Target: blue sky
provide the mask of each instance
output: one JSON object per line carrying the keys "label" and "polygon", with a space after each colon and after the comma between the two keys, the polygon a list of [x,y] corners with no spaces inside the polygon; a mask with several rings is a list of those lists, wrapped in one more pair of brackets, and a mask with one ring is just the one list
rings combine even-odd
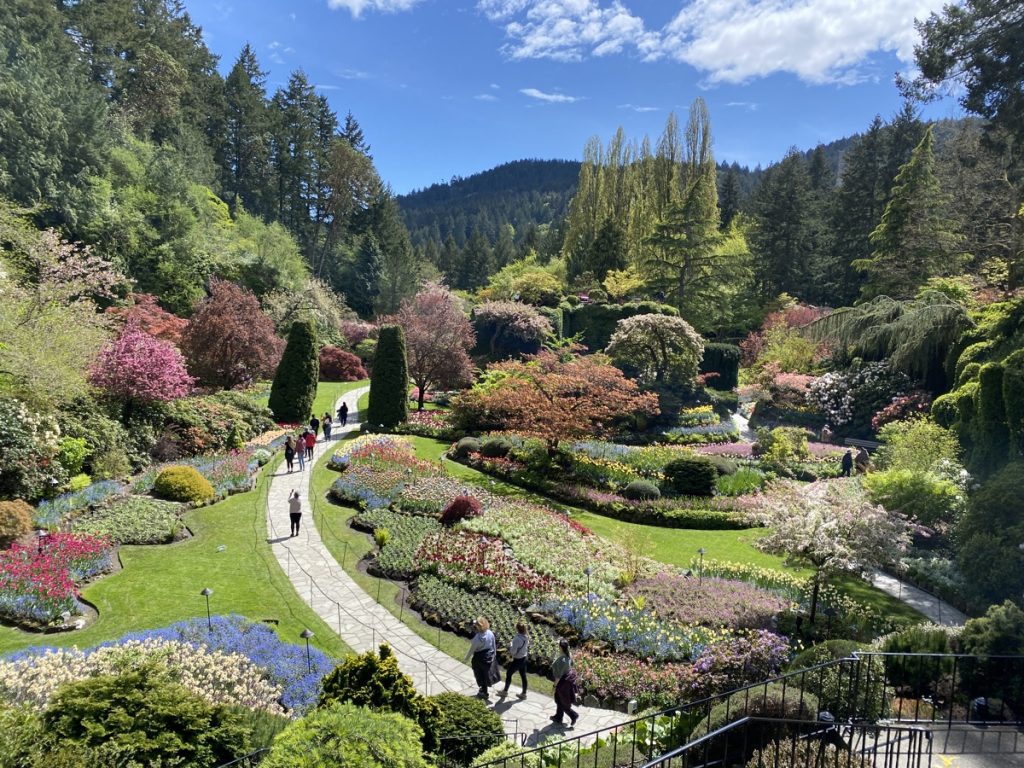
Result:
{"label": "blue sky", "polygon": [[[684,119],[692,99],[701,95],[709,106],[716,159],[752,165],[776,162],[791,145],[804,149],[863,130],[876,113],[887,119],[899,109],[900,99],[892,78],[897,71],[909,71],[916,34],[912,21],[940,8],[943,0],[290,0],[186,0],[186,6],[227,73],[245,41],[254,46],[274,91],[294,69],[303,68],[341,117],[350,109],[363,127],[380,174],[399,194],[459,175],[465,176],[517,158],[579,158],[586,139],[595,135],[606,141],[620,124],[631,137],[658,136],[671,110]],[[960,116],[953,102],[928,106],[923,115],[933,118]]]}

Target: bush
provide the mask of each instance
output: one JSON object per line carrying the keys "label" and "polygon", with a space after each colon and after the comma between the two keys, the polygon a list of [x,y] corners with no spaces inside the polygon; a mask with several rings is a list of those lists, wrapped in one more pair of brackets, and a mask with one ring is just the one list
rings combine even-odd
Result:
{"label": "bush", "polygon": [[699,369],[700,374],[718,374],[709,380],[715,388],[728,391],[738,386],[738,381],[741,352],[739,347],[731,344],[715,343],[705,343],[704,354]]}
{"label": "bush", "polygon": [[103,748],[112,759],[116,755],[119,764],[213,766],[227,762],[249,751],[250,737],[237,714],[225,707],[209,705],[180,685],[170,682],[157,669],[150,667],[112,676],[99,676],[69,684],[60,690],[43,716],[46,750],[59,753],[64,749]]}
{"label": "bush", "polygon": [[10,501],[0,501],[0,547],[7,547],[14,541],[31,532],[33,528],[32,520],[33,508],[22,500],[17,499]]}
{"label": "bush", "polygon": [[439,712],[436,704],[417,693],[411,679],[400,671],[397,661],[388,645],[382,644],[377,655],[372,652],[357,655],[350,655],[324,678],[318,708],[325,708],[343,702],[396,713],[412,719],[422,728],[423,747],[430,751],[436,749]]}
{"label": "bush", "polygon": [[408,416],[407,394],[409,389],[405,337],[402,328],[396,325],[387,325],[380,328],[377,348],[374,358],[370,383],[369,400],[366,421],[370,424],[391,428],[406,420]]}
{"label": "bush", "polygon": [[193,456],[237,448],[233,443],[247,441],[275,427],[272,412],[246,393],[226,391],[212,395],[184,398],[169,403],[162,433],[154,451],[159,460],[174,460],[183,456]]}
{"label": "bush", "polygon": [[513,447],[511,443],[507,438],[499,437],[486,438],[480,445],[479,452],[482,456],[489,458],[502,458],[508,455]]}
{"label": "bush", "polygon": [[55,438],[58,433],[56,426],[49,418],[33,412],[22,402],[8,398],[0,398],[0,466],[3,470],[0,474],[0,498],[21,498],[33,501],[49,494],[66,483],[67,474],[63,466],[55,460],[57,448]]}
{"label": "bush", "polygon": [[928,526],[951,524],[964,506],[964,491],[953,481],[930,472],[915,472],[908,470],[889,470],[891,471],[870,473],[862,479],[871,502],[882,505],[889,512],[895,512]]}
{"label": "bush", "polygon": [[214,487],[192,466],[177,465],[168,467],[162,470],[156,478],[153,488],[153,492],[157,497],[173,501],[193,503],[210,501],[215,495]]}
{"label": "bush", "polygon": [[481,442],[478,438],[470,437],[466,437],[459,440],[454,447],[452,452],[455,459],[465,459],[470,453],[479,453],[482,447]]}
{"label": "bush", "polygon": [[[744,717],[759,717],[777,719],[815,721],[819,710],[819,703],[816,696],[795,686],[786,686],[781,683],[769,683],[763,688],[758,687],[748,691],[741,691],[727,697],[713,707],[708,716],[701,721],[690,735],[690,741],[695,740],[723,727]],[[750,747],[757,748],[755,740],[752,736]]]}
{"label": "bush", "polygon": [[438,754],[461,765],[469,765],[474,758],[503,740],[503,726],[501,718],[497,713],[489,709],[483,701],[454,692],[447,692],[430,698],[438,706],[440,713]]}
{"label": "bush", "polygon": [[89,456],[91,452],[88,442],[83,438],[75,437],[63,437],[60,442],[58,448],[57,459],[71,477],[81,473],[85,461]]}
{"label": "bush", "polygon": [[746,768],[764,768],[768,766],[775,768],[806,768],[806,766],[844,766],[844,768],[874,768],[874,764],[870,758],[854,753],[847,749],[842,749],[825,741],[816,742],[809,739],[803,739],[794,741],[786,739],[782,741],[772,741],[752,754]]}
{"label": "bush", "polygon": [[87,474],[81,473],[71,477],[67,485],[68,492],[74,493],[83,490],[92,484],[92,478]]}
{"label": "bush", "polygon": [[[952,672],[952,662],[947,658],[927,654],[949,654],[952,650],[952,638],[949,629],[937,626],[917,625],[902,630],[886,637],[882,643],[883,652],[897,655],[884,657],[885,676],[890,685],[900,688],[903,695],[919,696],[934,692],[936,683]],[[920,656],[907,656],[901,654],[926,654]]]}
{"label": "bush", "polygon": [[644,480],[635,480],[626,485],[621,494],[627,499],[634,501],[648,501],[660,498],[661,494],[659,489],[654,483]]}
{"label": "bush", "polygon": [[563,312],[563,334],[568,338],[582,333],[582,342],[589,350],[600,350],[606,347],[619,321],[636,315],[653,314],[679,315],[678,310],[674,307],[654,302],[635,302],[624,304],[605,304],[597,303],[596,295],[604,294],[604,291],[590,291],[591,303],[578,305],[570,312]]}
{"label": "bush", "polygon": [[727,457],[711,454],[705,455],[705,457],[715,468],[719,475],[731,475],[736,473],[739,468],[735,460]]}
{"label": "bush", "polygon": [[482,506],[478,500],[471,495],[465,494],[455,497],[443,510],[441,516],[441,522],[445,525],[451,526],[463,520],[481,515],[482,510]]}
{"label": "bush", "polygon": [[269,756],[260,764],[265,768],[327,768],[331,766],[350,766],[362,768],[429,768],[423,757],[421,744],[422,730],[413,722],[397,713],[377,712],[349,703],[338,702],[292,723],[275,740]]}
{"label": "bush", "polygon": [[348,382],[366,379],[368,374],[359,357],[338,347],[328,345],[321,349],[319,357],[319,375],[321,381],[336,382]]}
{"label": "bush", "polygon": [[663,472],[667,489],[676,495],[687,496],[709,496],[713,494],[718,473],[715,467],[706,457],[694,456],[676,458],[665,465]]}
{"label": "bush", "polygon": [[279,423],[303,423],[311,414],[319,377],[319,352],[314,325],[311,321],[297,321],[292,324],[285,349],[277,368],[271,388],[268,405]]}
{"label": "bush", "polygon": [[[797,678],[791,678],[794,683],[818,697],[820,706],[834,715],[838,720],[857,719],[866,719],[874,722],[884,714],[886,699],[882,665],[864,666],[858,675],[856,687],[851,685],[851,667],[843,665],[834,665],[815,670]],[[851,657],[854,652],[866,649],[865,645],[848,640],[827,640],[800,653],[790,662],[789,671],[793,672],[808,669],[834,661]],[[856,692],[856,698],[851,697]]]}
{"label": "bush", "polygon": [[738,496],[753,493],[760,490],[765,481],[765,475],[754,468],[744,467],[733,474],[719,476],[715,482],[715,487],[718,494],[726,496]]}

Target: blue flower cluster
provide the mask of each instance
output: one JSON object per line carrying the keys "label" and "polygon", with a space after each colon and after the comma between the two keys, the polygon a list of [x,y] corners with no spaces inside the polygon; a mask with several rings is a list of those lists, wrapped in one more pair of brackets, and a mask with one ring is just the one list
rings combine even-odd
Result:
{"label": "blue flower cluster", "polygon": [[264,671],[271,681],[281,686],[283,691],[282,704],[296,714],[301,715],[314,707],[319,696],[322,678],[334,669],[336,661],[320,650],[310,647],[308,667],[305,646],[284,643],[267,624],[253,622],[239,615],[213,616],[211,631],[205,619],[192,619],[160,629],[131,633],[104,645],[117,645],[126,641],[153,638],[175,640],[226,652],[244,655]]}
{"label": "blue flower cluster", "polygon": [[688,437],[697,435],[722,437],[724,441],[728,441],[736,434],[737,430],[734,424],[731,421],[712,424],[702,424],[694,426],[678,426],[664,431],[663,435],[670,438]]}
{"label": "blue flower cluster", "polygon": [[114,496],[120,495],[126,492],[126,486],[116,481],[109,480],[94,483],[83,489],[59,495],[53,499],[40,502],[35,511],[33,522],[36,527],[41,528],[53,527],[59,524],[65,516],[71,513],[88,507],[97,505]]}
{"label": "blue flower cluster", "polygon": [[616,461],[636,451],[636,447],[601,441],[579,441],[571,444],[570,449],[573,453],[581,453],[593,459],[602,459]]}

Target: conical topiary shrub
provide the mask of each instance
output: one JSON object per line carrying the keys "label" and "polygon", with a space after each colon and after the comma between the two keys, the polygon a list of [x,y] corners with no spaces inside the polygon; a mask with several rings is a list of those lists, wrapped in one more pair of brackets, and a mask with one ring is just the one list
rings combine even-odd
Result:
{"label": "conical topiary shrub", "polygon": [[397,325],[387,325],[380,328],[376,350],[373,360],[370,384],[369,401],[366,420],[369,424],[390,428],[406,420],[408,413],[408,395],[409,383],[408,379],[405,337],[402,328]]}
{"label": "conical topiary shrub", "polygon": [[319,349],[313,324],[308,320],[294,322],[289,333],[287,344],[273,380],[268,404],[277,422],[284,423],[304,423],[311,414],[319,376]]}

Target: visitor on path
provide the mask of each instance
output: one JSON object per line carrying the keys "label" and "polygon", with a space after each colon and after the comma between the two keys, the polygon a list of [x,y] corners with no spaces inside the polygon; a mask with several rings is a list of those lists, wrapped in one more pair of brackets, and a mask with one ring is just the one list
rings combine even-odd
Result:
{"label": "visitor on path", "polygon": [[861,447],[858,451],[855,460],[856,470],[858,474],[866,474],[870,465],[870,455],[865,447]]}
{"label": "visitor on path", "polygon": [[841,460],[841,476],[850,478],[854,462],[852,451],[848,449],[844,454]]}
{"label": "visitor on path", "polygon": [[324,438],[329,441],[331,438],[332,422],[330,413],[325,413],[323,417],[322,426],[324,434]]}
{"label": "visitor on path", "polygon": [[561,653],[552,663],[553,678],[556,682],[555,693],[556,713],[550,719],[557,724],[563,724],[563,715],[568,714],[570,721],[570,728],[574,726],[578,718],[578,713],[572,708],[575,702],[577,682],[576,674],[573,668],[568,641],[564,638],[559,641]]}
{"label": "visitor on path", "polygon": [[[293,471],[293,465],[296,451],[295,450],[295,440],[290,436],[286,439],[284,451],[287,469],[289,473]],[[304,452],[304,445],[302,449]]]}
{"label": "visitor on path", "polygon": [[316,441],[316,435],[315,431],[307,431],[305,435],[306,459],[312,461],[313,459],[314,448]]}
{"label": "visitor on path", "polygon": [[303,433],[295,438],[298,447],[296,451],[299,465],[299,471],[304,471],[306,460],[306,436],[307,432],[305,429]]}
{"label": "visitor on path", "polygon": [[311,415],[309,422],[312,433],[315,439],[319,432],[320,425],[320,421],[315,415]]}
{"label": "visitor on path", "polygon": [[491,684],[500,680],[500,671],[497,679],[493,679],[492,669],[496,664],[496,639],[490,628],[489,621],[481,615],[475,622],[476,633],[472,639],[471,644],[466,656],[467,660],[471,659],[471,665],[476,682],[479,688],[478,697],[484,699],[489,697],[488,689]]}
{"label": "visitor on path", "polygon": [[828,424],[825,424],[822,429],[820,435],[821,442],[826,443],[831,443],[834,436],[834,433]]}
{"label": "visitor on path", "polygon": [[341,426],[345,426],[347,424],[348,408],[347,403],[343,402],[339,408],[337,412],[338,422]]}
{"label": "visitor on path", "polygon": [[298,536],[300,528],[300,523],[302,515],[301,504],[301,498],[298,491],[293,489],[289,497],[290,537]]}
{"label": "visitor on path", "polygon": [[516,624],[517,634],[510,643],[509,650],[511,660],[507,668],[505,687],[500,695],[504,698],[508,694],[514,672],[519,672],[522,688],[518,698],[523,699],[527,698],[527,676],[526,672],[529,642],[526,625],[523,621]]}

